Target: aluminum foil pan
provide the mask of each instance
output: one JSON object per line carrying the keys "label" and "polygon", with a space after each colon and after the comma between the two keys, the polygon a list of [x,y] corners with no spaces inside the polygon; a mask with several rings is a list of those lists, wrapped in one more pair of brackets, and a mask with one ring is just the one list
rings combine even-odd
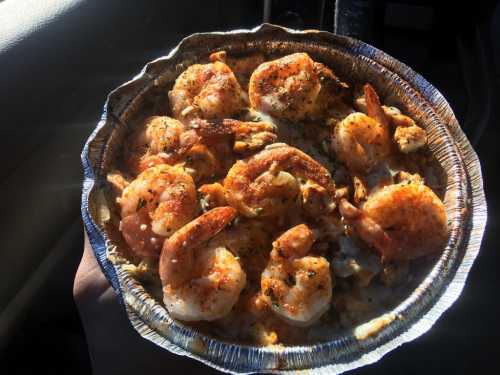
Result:
{"label": "aluminum foil pan", "polygon": [[[469,271],[479,251],[487,216],[487,211],[479,160],[461,129],[449,105],[441,93],[421,76],[405,65],[381,51],[365,43],[349,38],[312,30],[298,31],[265,24],[251,30],[195,34],[185,39],[166,56],[147,64],[141,73],[109,94],[102,118],[86,143],[82,153],[84,177],[82,200],[82,215],[93,250],[105,274],[123,303],[132,325],[143,337],[176,354],[188,356],[220,370],[235,373],[264,372],[284,372],[302,370],[313,370],[319,373],[339,373],[378,361],[386,353],[428,331],[445,310],[458,298],[464,286]],[[222,49],[232,54],[256,51],[279,55],[302,51],[309,53],[313,59],[326,63],[342,78],[349,82],[370,82],[385,101],[395,105],[411,115],[428,132],[430,149],[445,172],[447,183],[444,201],[450,223],[450,238],[442,255],[426,270],[419,284],[394,309],[340,337],[333,337],[330,341],[308,346],[274,347],[256,347],[225,342],[205,335],[170,318],[165,308],[154,300],[130,274],[125,266],[110,262],[108,255],[116,244],[117,236],[107,224],[113,211],[114,204],[106,195],[105,177],[118,157],[125,134],[142,118],[154,114],[168,113],[166,93],[178,75],[191,64],[206,60],[210,53]],[[368,330],[371,334],[359,334]]]}

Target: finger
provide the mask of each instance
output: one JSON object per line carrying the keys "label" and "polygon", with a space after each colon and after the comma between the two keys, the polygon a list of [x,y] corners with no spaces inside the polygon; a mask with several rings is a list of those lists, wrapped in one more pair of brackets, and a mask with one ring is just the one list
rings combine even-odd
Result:
{"label": "finger", "polygon": [[108,296],[105,298],[115,298],[114,294],[105,294],[111,287],[109,282],[101,270],[91,246],[86,232],[85,231],[84,240],[84,252],[75,277],[73,289],[73,293],[75,301],[79,310],[83,311],[88,303],[94,303],[99,300],[104,296]]}

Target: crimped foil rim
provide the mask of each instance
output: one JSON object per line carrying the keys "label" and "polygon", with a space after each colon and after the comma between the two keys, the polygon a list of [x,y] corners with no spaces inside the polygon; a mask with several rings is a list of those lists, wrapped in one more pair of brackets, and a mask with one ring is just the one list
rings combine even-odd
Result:
{"label": "crimped foil rim", "polygon": [[[174,353],[192,357],[222,371],[235,372],[285,372],[300,369],[308,370],[313,369],[319,373],[339,373],[375,362],[388,352],[405,342],[410,341],[428,331],[441,314],[458,298],[464,286],[466,277],[479,250],[486,221],[486,203],[483,190],[481,172],[478,158],[460,128],[448,104],[440,93],[422,77],[403,64],[367,44],[344,37],[334,36],[326,32],[308,31],[297,31],[266,24],[251,30],[237,30],[226,33],[195,34],[185,39],[165,57],[157,59],[147,65],[140,74],[111,93],[105,105],[103,117],[85,145],[82,155],[85,177],[82,198],[82,214],[91,244],[101,267],[120,297],[124,299],[127,312],[132,325],[142,336]],[[126,107],[128,103],[113,103],[113,95],[147,76],[154,77],[150,72],[156,63],[174,58],[183,46],[193,40],[211,35],[257,34],[266,32],[285,33],[292,35],[307,35],[313,37],[335,38],[337,49],[342,44],[351,48],[350,53],[359,53],[361,58],[366,58],[387,70],[385,74],[394,73],[399,78],[412,85],[446,125],[447,131],[454,140],[466,174],[470,212],[464,234],[459,236],[458,246],[463,247],[463,258],[456,260],[457,264],[452,277],[439,293],[429,304],[429,310],[414,321],[404,321],[399,328],[404,330],[377,346],[384,330],[373,339],[368,339],[360,344],[347,340],[334,341],[310,346],[284,348],[261,348],[225,343],[202,335],[173,321],[161,311],[162,307],[154,304],[137,283],[119,266],[113,265],[107,258],[107,249],[110,245],[106,239],[106,235],[93,219],[88,207],[92,191],[101,183],[89,157],[94,140],[110,121],[119,122],[112,107],[121,105]],[[345,362],[329,363],[316,367],[314,362],[318,353],[336,349],[327,346],[331,343],[338,347],[351,345],[353,352],[364,353]],[[195,353],[200,350],[192,342],[199,344],[199,340],[213,352]],[[416,292],[414,292],[393,311],[406,306]],[[163,336],[154,325],[158,322],[158,317],[164,320],[159,324],[163,329]],[[271,355],[276,363],[262,363],[267,355]],[[305,351],[311,357],[303,363]],[[175,343],[180,338],[185,341]]]}

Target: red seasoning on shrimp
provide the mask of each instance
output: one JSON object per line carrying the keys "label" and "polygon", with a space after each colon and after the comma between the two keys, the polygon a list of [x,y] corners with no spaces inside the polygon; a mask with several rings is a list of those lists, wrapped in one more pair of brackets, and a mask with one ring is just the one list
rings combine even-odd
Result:
{"label": "red seasoning on shrimp", "polygon": [[325,340],[320,333],[352,328],[387,306],[387,295],[411,279],[411,262],[419,258],[432,256],[442,251],[448,237],[447,215],[427,147],[427,132],[398,108],[385,105],[371,84],[350,85],[342,81],[329,66],[302,52],[273,59],[261,53],[234,56],[225,51],[215,51],[204,62],[187,67],[177,78],[168,95],[171,117],[160,114],[147,117],[128,134],[121,162],[108,176],[111,189],[117,198],[120,219],[119,230],[131,253],[150,266],[152,288],[160,292],[163,303],[171,317],[219,338],[256,345],[301,345]]}

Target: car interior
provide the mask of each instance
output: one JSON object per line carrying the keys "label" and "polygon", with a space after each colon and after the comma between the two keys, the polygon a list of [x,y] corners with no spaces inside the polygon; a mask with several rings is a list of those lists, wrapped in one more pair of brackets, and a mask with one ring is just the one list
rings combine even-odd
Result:
{"label": "car interior", "polygon": [[[2,197],[0,264],[0,366],[3,374],[92,374],[92,359],[88,353],[86,336],[73,297],[73,282],[83,249],[83,227],[80,214],[82,171],[80,156],[83,145],[99,120],[106,97],[114,89],[138,73],[147,62],[166,54],[184,37],[197,32],[251,28],[266,22],[299,29],[321,29],[357,38],[376,46],[408,65],[421,74],[445,95],[481,161],[489,212],[487,229],[481,251],[461,297],[429,333],[399,349],[377,364],[358,370],[359,374],[421,373],[424,367],[431,373],[471,373],[481,361],[491,362],[500,351],[491,341],[499,337],[497,290],[500,240],[495,234],[500,230],[498,216],[500,188],[497,163],[500,159],[500,147],[495,143],[500,136],[497,124],[500,74],[500,7],[497,1],[481,2],[481,6],[468,2],[455,4],[453,11],[443,2],[407,0],[361,1],[293,0],[215,1],[51,0],[2,0],[0,4],[0,154],[5,166],[0,172]],[[409,367],[408,358],[425,358]],[[474,338],[479,344],[474,346],[467,337]]]}

